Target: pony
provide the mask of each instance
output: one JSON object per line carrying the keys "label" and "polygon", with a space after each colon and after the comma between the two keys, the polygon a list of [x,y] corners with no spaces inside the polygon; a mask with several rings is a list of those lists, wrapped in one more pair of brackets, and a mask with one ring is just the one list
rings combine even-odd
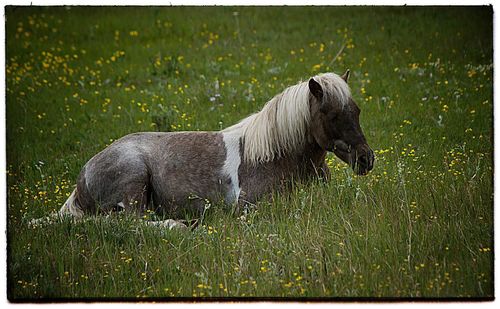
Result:
{"label": "pony", "polygon": [[[203,214],[207,201],[220,202],[238,210],[250,205],[295,181],[306,181],[319,177],[328,180],[331,174],[325,162],[326,152],[332,152],[343,161],[350,165],[358,175],[365,175],[373,168],[375,157],[365,138],[359,123],[360,110],[352,97],[348,83],[349,69],[342,76],[332,73],[319,74],[286,89],[266,103],[262,110],[221,131],[151,132],[134,133],[122,137],[94,156],[83,166],[76,182],[76,187],[59,211],[59,215],[69,215],[80,219],[86,214],[108,214],[119,210],[142,215],[149,211],[179,218],[189,213],[199,216]],[[163,225],[170,227],[178,225],[176,221],[170,219]]]}

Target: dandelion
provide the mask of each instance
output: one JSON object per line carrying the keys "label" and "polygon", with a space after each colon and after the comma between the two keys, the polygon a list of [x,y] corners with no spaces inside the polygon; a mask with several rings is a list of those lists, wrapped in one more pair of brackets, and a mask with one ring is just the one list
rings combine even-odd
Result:
{"label": "dandelion", "polygon": [[320,70],[322,65],[320,64],[315,64],[317,65],[313,65],[312,70],[314,72],[318,71]]}
{"label": "dandelion", "polygon": [[477,74],[476,70],[472,69],[468,71],[467,74],[468,77],[471,78]]}

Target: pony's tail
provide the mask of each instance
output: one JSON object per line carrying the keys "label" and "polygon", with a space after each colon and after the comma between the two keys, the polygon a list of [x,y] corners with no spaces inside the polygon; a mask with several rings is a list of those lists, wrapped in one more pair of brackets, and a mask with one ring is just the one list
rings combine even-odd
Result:
{"label": "pony's tail", "polygon": [[77,190],[76,187],[63,205],[59,211],[50,213],[48,216],[40,218],[30,220],[28,224],[30,227],[47,225],[52,224],[60,220],[65,217],[72,217],[76,219],[82,218],[84,214],[82,210],[79,206],[76,199]]}
{"label": "pony's tail", "polygon": [[58,213],[61,216],[71,216],[78,219],[82,218],[84,213],[83,212],[81,208],[78,204],[76,199],[77,189],[75,188],[69,197],[61,208]]}

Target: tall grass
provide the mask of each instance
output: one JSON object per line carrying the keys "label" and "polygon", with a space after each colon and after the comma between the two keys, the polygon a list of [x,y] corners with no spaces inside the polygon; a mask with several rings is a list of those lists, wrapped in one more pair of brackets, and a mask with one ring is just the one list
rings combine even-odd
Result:
{"label": "tall grass", "polygon": [[[8,298],[14,301],[42,299],[169,297],[343,297],[493,298],[493,282],[492,85],[492,7],[434,8],[394,7],[299,7],[283,8],[235,7],[197,8],[187,7],[149,8],[7,7],[6,12],[6,76],[7,154]],[[210,205],[200,227],[191,232],[165,231],[145,225],[142,220],[120,215],[75,222],[68,220],[55,225],[28,227],[27,221],[58,209],[71,192],[81,166],[97,152],[124,134],[139,131],[219,130],[258,110],[263,104],[286,87],[323,71],[341,72],[351,68],[351,89],[362,110],[361,122],[368,141],[376,151],[375,169],[367,177],[358,177],[334,156],[327,157],[333,175],[331,181],[299,184],[288,194],[278,194],[259,203],[257,209],[239,217],[220,205]]]}

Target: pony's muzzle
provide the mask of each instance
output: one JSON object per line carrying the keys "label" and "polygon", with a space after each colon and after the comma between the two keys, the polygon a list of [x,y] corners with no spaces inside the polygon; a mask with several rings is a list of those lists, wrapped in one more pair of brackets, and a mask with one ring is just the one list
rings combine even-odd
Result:
{"label": "pony's muzzle", "polygon": [[353,163],[353,168],[357,173],[359,175],[365,175],[373,169],[375,158],[374,152],[372,150],[367,144],[364,144],[357,147],[356,146],[355,159]]}
{"label": "pony's muzzle", "polygon": [[360,144],[356,146],[352,146],[340,139],[333,142],[333,151],[340,159],[349,164],[358,175],[365,175],[373,169],[375,158],[374,153],[370,147],[366,144]]}

